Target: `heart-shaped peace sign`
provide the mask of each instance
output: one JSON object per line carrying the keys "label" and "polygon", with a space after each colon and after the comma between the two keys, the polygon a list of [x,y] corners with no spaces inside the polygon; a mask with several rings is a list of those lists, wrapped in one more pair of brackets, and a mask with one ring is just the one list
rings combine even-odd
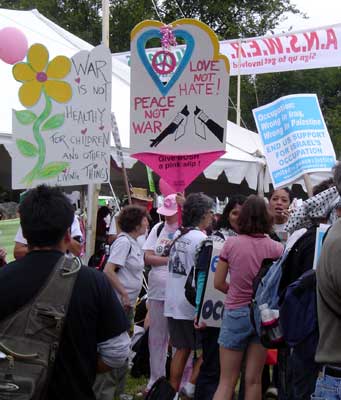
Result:
{"label": "heart-shaped peace sign", "polygon": [[193,36],[188,32],[179,28],[174,28],[173,33],[176,37],[180,37],[186,41],[186,48],[185,53],[173,75],[165,85],[160,79],[158,73],[168,73],[172,71],[172,67],[171,63],[174,63],[170,52],[164,51],[158,53],[160,61],[151,64],[147,56],[145,46],[149,39],[156,38],[162,39],[162,35],[159,29],[152,28],[145,31],[137,40],[137,51],[140,59],[148,73],[163,96],[167,95],[170,90],[174,85],[181,75],[186,67],[192,55],[195,45]]}

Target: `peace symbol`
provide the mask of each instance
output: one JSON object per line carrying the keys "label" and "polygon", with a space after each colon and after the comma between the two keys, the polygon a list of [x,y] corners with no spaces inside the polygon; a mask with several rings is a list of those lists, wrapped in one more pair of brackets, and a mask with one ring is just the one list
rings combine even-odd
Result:
{"label": "peace symbol", "polygon": [[172,73],[176,67],[176,59],[173,53],[164,50],[160,50],[153,55],[152,62],[152,66],[155,72],[159,74],[160,75],[166,75]]}

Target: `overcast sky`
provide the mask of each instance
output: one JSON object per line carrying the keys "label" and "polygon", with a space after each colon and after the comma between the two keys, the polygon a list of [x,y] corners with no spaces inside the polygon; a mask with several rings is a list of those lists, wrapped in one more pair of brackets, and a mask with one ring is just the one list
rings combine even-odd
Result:
{"label": "overcast sky", "polygon": [[297,30],[341,23],[341,0],[291,0],[291,3],[296,5],[299,10],[306,13],[309,19],[304,19],[295,15],[289,17],[289,19],[280,25],[279,31],[287,31],[292,25],[292,30]]}

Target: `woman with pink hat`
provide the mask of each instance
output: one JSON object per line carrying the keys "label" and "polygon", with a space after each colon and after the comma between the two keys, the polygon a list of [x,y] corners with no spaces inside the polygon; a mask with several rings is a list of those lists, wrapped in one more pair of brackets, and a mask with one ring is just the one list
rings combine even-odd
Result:
{"label": "woman with pink hat", "polygon": [[163,206],[157,208],[157,213],[164,216],[165,222],[160,222],[153,227],[143,247],[145,254],[145,263],[152,267],[148,277],[148,298],[150,322],[149,331],[149,348],[153,350],[150,353],[150,378],[146,390],[147,392],[159,377],[166,375],[165,369],[169,337],[167,319],[164,315],[164,305],[166,282],[168,274],[168,251],[174,235],[178,227],[178,207],[176,199],[177,194],[170,194],[164,198]]}

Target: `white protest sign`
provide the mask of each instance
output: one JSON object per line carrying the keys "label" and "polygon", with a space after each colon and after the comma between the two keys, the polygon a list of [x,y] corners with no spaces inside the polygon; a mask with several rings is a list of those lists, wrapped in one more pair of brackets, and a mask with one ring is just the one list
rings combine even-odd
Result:
{"label": "white protest sign", "polygon": [[316,230],[316,236],[315,247],[314,258],[313,269],[316,270],[318,261],[321,253],[323,242],[324,237],[330,226],[329,224],[320,224],[318,228]]}
{"label": "white protest sign", "polygon": [[[226,295],[214,288],[214,276],[216,269],[217,264],[219,260],[219,256],[224,244],[224,240],[216,236],[212,236],[213,246],[206,282],[205,290],[201,304],[199,312],[199,324],[203,323],[210,327],[220,327],[223,316],[224,308],[224,303]],[[229,274],[226,280],[229,281]]]}
{"label": "white protest sign", "polygon": [[[183,57],[178,65],[172,52],[166,49],[161,49],[149,60],[146,51],[146,45],[149,40],[155,38],[162,39],[161,29],[165,25],[155,21],[145,21],[137,26],[132,32],[131,51],[131,118],[130,141],[132,153],[184,154],[203,153],[225,150],[229,69],[229,64],[227,59],[219,54],[219,48],[216,36],[206,25],[195,20],[184,19],[172,23],[172,33],[177,39],[181,38],[185,41],[186,45]],[[159,77],[164,74],[171,76],[167,83]]]}
{"label": "white protest sign", "polygon": [[58,56],[49,61],[48,51],[43,45],[35,44],[28,51],[27,62],[16,64],[13,69],[14,78],[22,83],[19,92],[19,98],[26,110],[13,110],[13,130],[16,143],[12,171],[12,187],[17,189],[31,187],[43,183],[64,186],[94,183],[104,183],[109,181],[110,167],[111,103],[111,81],[112,71],[110,50],[103,46],[96,47],[91,52],[81,51],[70,59],[63,56]]}
{"label": "white protest sign", "polygon": [[253,110],[255,121],[263,144],[264,152],[274,187],[277,188],[292,183],[306,173],[322,171],[330,171],[335,164],[335,153],[317,98],[316,94],[297,94],[283,97],[271,103]]}
{"label": "white protest sign", "polygon": [[[231,76],[280,72],[285,71],[332,67],[340,65],[340,60],[341,24],[336,25],[314,28],[287,33],[259,37],[236,39],[220,41],[220,53],[228,57],[231,61]],[[178,65],[181,61],[185,52],[185,46],[175,46],[172,52]],[[112,56],[129,65],[131,64],[131,52],[115,53]],[[160,51],[160,48],[151,48],[146,51],[150,62],[156,53]],[[238,55],[240,45],[240,66],[238,62],[239,54]]]}
{"label": "white protest sign", "polygon": [[122,167],[124,163],[124,161],[122,148],[119,131],[116,119],[114,113],[111,114],[112,134],[113,136],[116,149],[116,153],[119,165],[117,166]]}

